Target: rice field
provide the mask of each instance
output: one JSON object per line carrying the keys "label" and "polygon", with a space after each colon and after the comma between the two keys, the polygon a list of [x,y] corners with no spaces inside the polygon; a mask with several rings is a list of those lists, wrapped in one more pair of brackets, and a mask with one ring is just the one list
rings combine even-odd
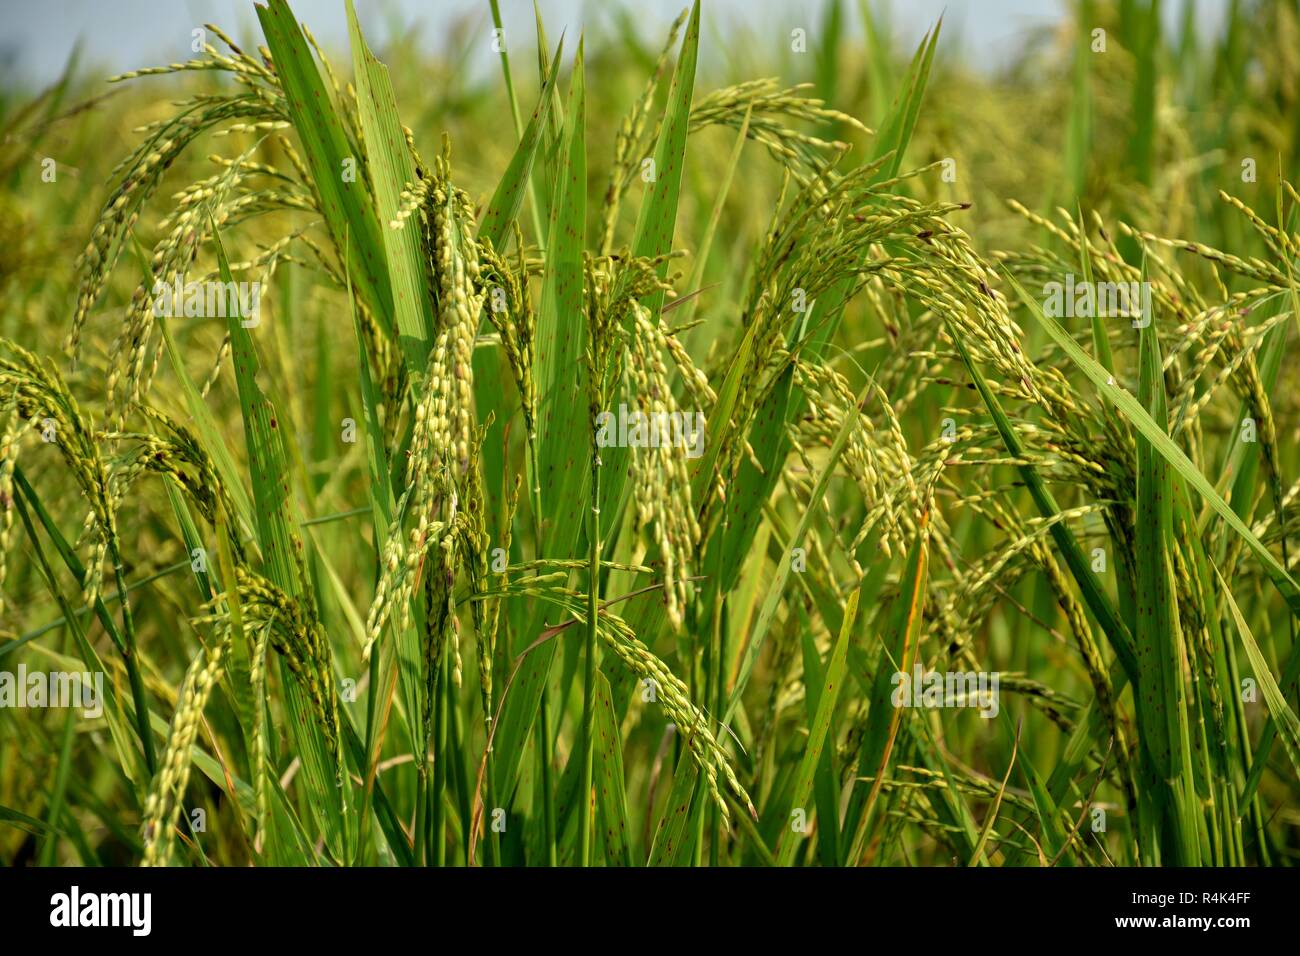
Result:
{"label": "rice field", "polygon": [[[312,35],[313,4],[266,0],[245,34],[196,23],[191,57],[110,77],[76,62],[46,90],[0,85],[0,856],[7,866],[961,866],[965,867],[1288,866],[1300,859],[1300,452],[1300,395],[1288,371],[1300,332],[1300,2],[1073,0],[1002,61],[976,64],[938,20],[913,44],[885,4],[834,0],[778,5],[781,15],[731,23],[700,0],[653,36],[625,2],[602,7],[578,30],[523,2],[487,0],[435,54],[408,35],[374,46],[376,7],[347,0],[348,43],[329,49]],[[471,68],[471,48],[490,50],[490,72]]]}

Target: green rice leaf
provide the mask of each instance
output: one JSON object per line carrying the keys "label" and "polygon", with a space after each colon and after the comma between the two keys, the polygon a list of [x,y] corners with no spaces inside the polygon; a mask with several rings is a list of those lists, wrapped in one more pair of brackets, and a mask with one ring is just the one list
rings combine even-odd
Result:
{"label": "green rice leaf", "polygon": [[858,760],[858,775],[870,775],[873,781],[864,797],[856,787],[845,820],[845,832],[854,834],[845,861],[849,865],[858,865],[865,852],[873,814],[899,731],[904,709],[894,706],[891,688],[894,672],[911,675],[917,655],[927,585],[929,553],[927,512],[921,516],[917,534],[908,552],[898,592],[880,637],[880,651],[871,688],[867,726],[864,732]]}
{"label": "green rice leaf", "polygon": [[533,167],[544,130],[549,118],[555,84],[563,51],[563,38],[561,38],[537,103],[522,134],[520,141],[505,172],[498,184],[479,228],[479,235],[489,240],[495,248],[501,249],[507,237],[509,227],[516,217],[523,200],[526,186],[530,188]]}
{"label": "green rice leaf", "polygon": [[[583,45],[580,39],[571,82],[565,136],[566,159],[554,190],[537,338],[536,371],[540,405],[539,474],[531,477],[543,487],[543,553],[552,558],[575,558],[588,495],[590,431],[582,350],[586,340],[582,253],[584,245],[586,208],[585,88],[583,76]],[[503,710],[494,745],[497,786],[509,793],[536,715],[558,642],[550,641],[526,656]],[[542,630],[544,605],[535,603],[527,634],[532,635]]]}
{"label": "green rice leaf", "polygon": [[285,0],[270,0],[256,10],[288,102],[290,111],[328,225],[337,248],[348,250],[348,265],[363,301],[380,322],[392,332],[396,329],[393,299],[380,223],[360,168],[365,158],[356,155],[348,139],[337,107],[330,99],[308,45]]}
{"label": "green rice leaf", "polygon": [[[409,370],[416,375],[423,372],[433,335],[434,322],[429,291],[428,259],[414,221],[408,221],[403,228],[394,229],[391,225],[401,204],[400,191],[417,180],[415,165],[398,117],[395,98],[387,69],[371,52],[362,35],[352,0],[348,0],[347,8],[359,112],[378,223],[382,237],[399,340]],[[370,237],[360,230],[348,234],[347,248]]]}
{"label": "green rice leaf", "polygon": [[1245,543],[1260,561],[1269,577],[1294,614],[1300,614],[1300,588],[1280,563],[1257,538],[1183,452],[1151,418],[1136,399],[1103,368],[1083,352],[1068,333],[1054,320],[1046,315],[1037,301],[1012,277],[1007,277],[1027,306],[1031,314],[1072,361],[1094,384],[1105,399],[1117,407],[1124,416],[1151,444],[1153,448],[1206,502]]}
{"label": "green rice leaf", "polygon": [[[850,596],[839,634],[826,667],[815,717],[811,724],[808,738],[799,768],[794,791],[793,806],[804,807],[811,796],[814,775],[818,767],[832,719],[847,672],[847,654],[851,635],[856,619],[860,590],[855,590]],[[790,867],[798,847],[798,842],[791,829],[785,829],[776,853],[778,865]],[[819,826],[834,827],[837,821],[825,819]]]}
{"label": "green rice leaf", "polygon": [[1273,676],[1266,660],[1228,586],[1221,573],[1215,568],[1222,592],[1263,693],[1270,716],[1280,730],[1283,745],[1299,779],[1300,777],[1300,720],[1288,704],[1278,684]]}
{"label": "green rice leaf", "polygon": [[[1050,532],[1080,590],[1087,606],[1097,619],[1130,678],[1135,680],[1138,669],[1131,636],[1091,571],[1075,538],[1063,521],[1056,520],[1061,510],[1035,467],[1025,463],[1017,468],[1040,514],[1052,522]],[[1023,457],[1023,450],[1012,424],[967,350],[959,334],[952,333],[951,337],[978,390],[1009,453],[1016,458]]]}
{"label": "green rice leaf", "polygon": [[[281,417],[258,383],[260,365],[251,335],[244,325],[240,307],[228,309],[227,322],[231,337],[232,354],[250,464],[259,543],[269,579],[291,597],[303,594],[307,586],[302,569],[302,541],[298,538],[289,488],[289,462],[284,443]],[[347,780],[337,780],[322,730],[313,717],[306,692],[285,666],[281,668],[291,717],[291,732],[303,757],[304,769],[311,782],[311,804],[331,840],[341,840],[345,829],[343,807],[348,787]],[[223,283],[234,283],[216,224],[212,223],[213,242]]]}
{"label": "green rice leaf", "polygon": [[881,182],[897,176],[917,121],[931,70],[942,23],[942,16],[933,29],[928,31],[918,47],[899,93],[876,138],[871,159],[877,160],[892,152],[892,156],[872,178],[872,182]]}

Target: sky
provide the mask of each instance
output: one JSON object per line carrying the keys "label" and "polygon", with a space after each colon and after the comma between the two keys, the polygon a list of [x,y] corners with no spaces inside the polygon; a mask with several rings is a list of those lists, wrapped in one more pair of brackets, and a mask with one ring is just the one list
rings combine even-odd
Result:
{"label": "sky", "polygon": [[[58,77],[74,46],[80,41],[83,69],[111,73],[190,57],[191,30],[212,21],[238,38],[258,34],[252,0],[0,0],[0,66],[7,77],[18,77],[26,84],[44,86]],[[1026,34],[1061,20],[1067,0],[882,0],[889,6],[895,36],[911,45],[943,13],[948,52],[958,48],[974,66],[995,66],[1013,55]],[[355,0],[366,36],[379,50],[394,30],[416,30],[431,50],[438,49],[450,24],[467,16],[482,25],[485,51],[490,23],[487,0]],[[571,36],[585,25],[610,22],[609,8],[617,4],[636,12],[643,38],[657,38],[689,0],[539,0],[548,32],[554,35],[567,28]],[[817,26],[825,0],[704,0],[705,36],[711,20],[717,35],[725,35],[725,24],[740,21],[757,30],[769,24],[786,32],[796,25]],[[344,49],[347,35],[344,0],[292,0],[292,7],[327,49]],[[532,48],[532,0],[500,0],[504,23],[527,24],[526,50]],[[1226,0],[1182,0],[1194,3],[1207,30],[1221,20]],[[1176,23],[1182,4],[1177,0],[1163,4],[1167,22]],[[853,31],[859,31],[855,0],[845,3]]]}

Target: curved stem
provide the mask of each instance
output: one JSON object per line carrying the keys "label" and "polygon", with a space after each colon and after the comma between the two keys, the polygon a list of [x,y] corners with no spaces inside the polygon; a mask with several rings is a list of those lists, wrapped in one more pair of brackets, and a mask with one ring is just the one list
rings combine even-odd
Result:
{"label": "curved stem", "polygon": [[[548,681],[544,679],[540,701],[538,733],[541,768],[540,782],[542,791],[544,840],[548,867],[558,866],[558,858],[552,773],[554,759],[553,740],[547,686]],[[536,434],[531,426],[528,432],[528,448],[530,473],[527,477],[531,496],[534,521],[536,556],[539,560],[544,556],[542,505]]]}
{"label": "curved stem", "polygon": [[599,449],[593,442],[591,505],[589,531],[589,567],[582,734],[582,784],[579,822],[581,838],[581,866],[591,866],[591,838],[594,705],[596,671],[597,623],[599,592],[600,532],[599,489],[600,462]]}
{"label": "curved stem", "polygon": [[157,770],[157,765],[144,687],[138,664],[133,618],[129,601],[121,557],[116,541],[110,541],[116,584],[122,609],[122,620],[125,643],[124,660],[128,674],[136,717],[137,728],[141,738],[146,766],[151,776]]}

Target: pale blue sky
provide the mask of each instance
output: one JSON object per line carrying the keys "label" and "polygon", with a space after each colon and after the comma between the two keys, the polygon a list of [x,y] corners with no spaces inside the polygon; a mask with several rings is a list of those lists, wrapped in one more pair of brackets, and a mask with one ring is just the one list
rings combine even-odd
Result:
{"label": "pale blue sky", "polygon": [[[215,22],[240,38],[257,29],[251,0],[0,0],[0,63],[32,84],[45,84],[56,78],[78,38],[83,42],[83,67],[113,72],[190,57],[191,30],[204,22]],[[957,43],[971,63],[991,67],[1014,55],[1026,33],[1058,21],[1066,6],[1061,0],[891,0],[892,22],[899,38],[912,43],[946,9],[945,32],[949,53]],[[416,29],[432,50],[444,43],[448,25],[467,16],[486,30],[489,23],[487,0],[355,0],[367,37],[379,48],[394,29]],[[656,38],[688,0],[539,0],[549,33],[567,28],[570,34],[610,23],[610,8],[617,4],[636,12],[645,38]],[[825,0],[705,0],[704,15],[724,36],[726,23],[741,21],[754,30],[819,24]],[[292,7],[327,48],[340,47],[347,42],[343,0],[294,0]],[[528,31],[520,42],[531,45],[532,0],[500,0],[505,24],[521,23]],[[1184,0],[1195,3],[1206,33],[1222,21],[1227,0]],[[1176,0],[1165,4],[1166,20],[1176,23],[1182,4]],[[857,31],[857,3],[851,0],[845,4],[852,30]]]}

